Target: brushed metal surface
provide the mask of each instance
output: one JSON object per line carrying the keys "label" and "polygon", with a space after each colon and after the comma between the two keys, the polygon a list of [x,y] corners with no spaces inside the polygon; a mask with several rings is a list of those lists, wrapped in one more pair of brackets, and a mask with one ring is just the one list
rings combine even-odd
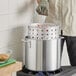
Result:
{"label": "brushed metal surface", "polygon": [[45,40],[36,40],[27,38],[26,40],[27,42],[25,44],[25,62],[26,68],[31,69],[29,70],[40,71],[53,71],[59,69],[61,65],[61,56],[60,58],[61,54],[61,47],[60,49],[61,45],[61,38],[57,39]]}

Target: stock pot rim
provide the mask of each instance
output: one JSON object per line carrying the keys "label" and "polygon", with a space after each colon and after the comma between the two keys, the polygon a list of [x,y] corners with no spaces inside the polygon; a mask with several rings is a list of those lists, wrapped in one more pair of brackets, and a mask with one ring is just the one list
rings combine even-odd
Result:
{"label": "stock pot rim", "polygon": [[32,40],[57,40],[64,39],[64,37],[55,38],[51,39],[34,39],[30,38],[27,36],[25,36],[25,40],[29,39]]}

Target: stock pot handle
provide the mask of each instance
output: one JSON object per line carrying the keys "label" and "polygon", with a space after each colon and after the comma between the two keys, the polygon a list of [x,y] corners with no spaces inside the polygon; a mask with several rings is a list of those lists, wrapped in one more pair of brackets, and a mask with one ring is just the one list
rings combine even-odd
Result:
{"label": "stock pot handle", "polygon": [[30,40],[27,40],[21,39],[22,42],[30,42]]}
{"label": "stock pot handle", "polygon": [[29,41],[29,46],[31,49],[31,41],[30,40],[26,40],[22,39],[21,41],[25,43],[28,43]]}

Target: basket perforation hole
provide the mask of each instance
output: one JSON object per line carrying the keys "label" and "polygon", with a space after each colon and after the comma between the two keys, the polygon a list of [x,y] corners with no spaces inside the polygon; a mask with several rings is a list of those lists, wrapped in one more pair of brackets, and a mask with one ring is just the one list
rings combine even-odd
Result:
{"label": "basket perforation hole", "polygon": [[42,30],[41,30],[42,32],[44,31]]}
{"label": "basket perforation hole", "polygon": [[34,30],[35,29],[31,30],[34,31]]}
{"label": "basket perforation hole", "polygon": [[43,37],[40,38],[43,39]]}
{"label": "basket perforation hole", "polygon": [[57,33],[54,34],[57,35]]}
{"label": "basket perforation hole", "polygon": [[48,33],[47,36],[49,35]]}
{"label": "basket perforation hole", "polygon": [[50,38],[53,39],[53,37]]}
{"label": "basket perforation hole", "polygon": [[33,36],[32,38],[34,38]]}
{"label": "basket perforation hole", "polygon": [[50,30],[53,31],[53,29]]}
{"label": "basket perforation hole", "polygon": [[45,34],[40,34],[43,36]]}
{"label": "basket perforation hole", "polygon": [[38,37],[37,38],[38,40]]}
{"label": "basket perforation hole", "polygon": [[56,36],[55,37],[56,39]]}
{"label": "basket perforation hole", "polygon": [[53,35],[53,33],[50,34]]}
{"label": "basket perforation hole", "polygon": [[34,34],[33,32],[32,34]]}
{"label": "basket perforation hole", "polygon": [[47,30],[46,30],[47,32],[49,31]]}
{"label": "basket perforation hole", "polygon": [[57,29],[54,30],[57,31]]}

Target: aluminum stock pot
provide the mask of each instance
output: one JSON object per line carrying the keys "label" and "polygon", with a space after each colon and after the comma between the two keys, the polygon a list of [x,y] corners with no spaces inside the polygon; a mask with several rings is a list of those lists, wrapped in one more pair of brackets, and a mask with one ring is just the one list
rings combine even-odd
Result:
{"label": "aluminum stock pot", "polygon": [[[33,26],[29,26],[28,35],[29,36],[26,36],[24,40],[25,44],[25,64],[27,69],[34,71],[55,71],[61,68],[61,39],[63,38],[59,37],[59,27],[55,25],[55,26],[51,24],[44,24],[46,25],[42,24],[44,25],[43,27],[41,23],[41,27],[40,24],[34,24],[34,26],[32,25]],[[52,26],[47,26],[50,25]]]}

